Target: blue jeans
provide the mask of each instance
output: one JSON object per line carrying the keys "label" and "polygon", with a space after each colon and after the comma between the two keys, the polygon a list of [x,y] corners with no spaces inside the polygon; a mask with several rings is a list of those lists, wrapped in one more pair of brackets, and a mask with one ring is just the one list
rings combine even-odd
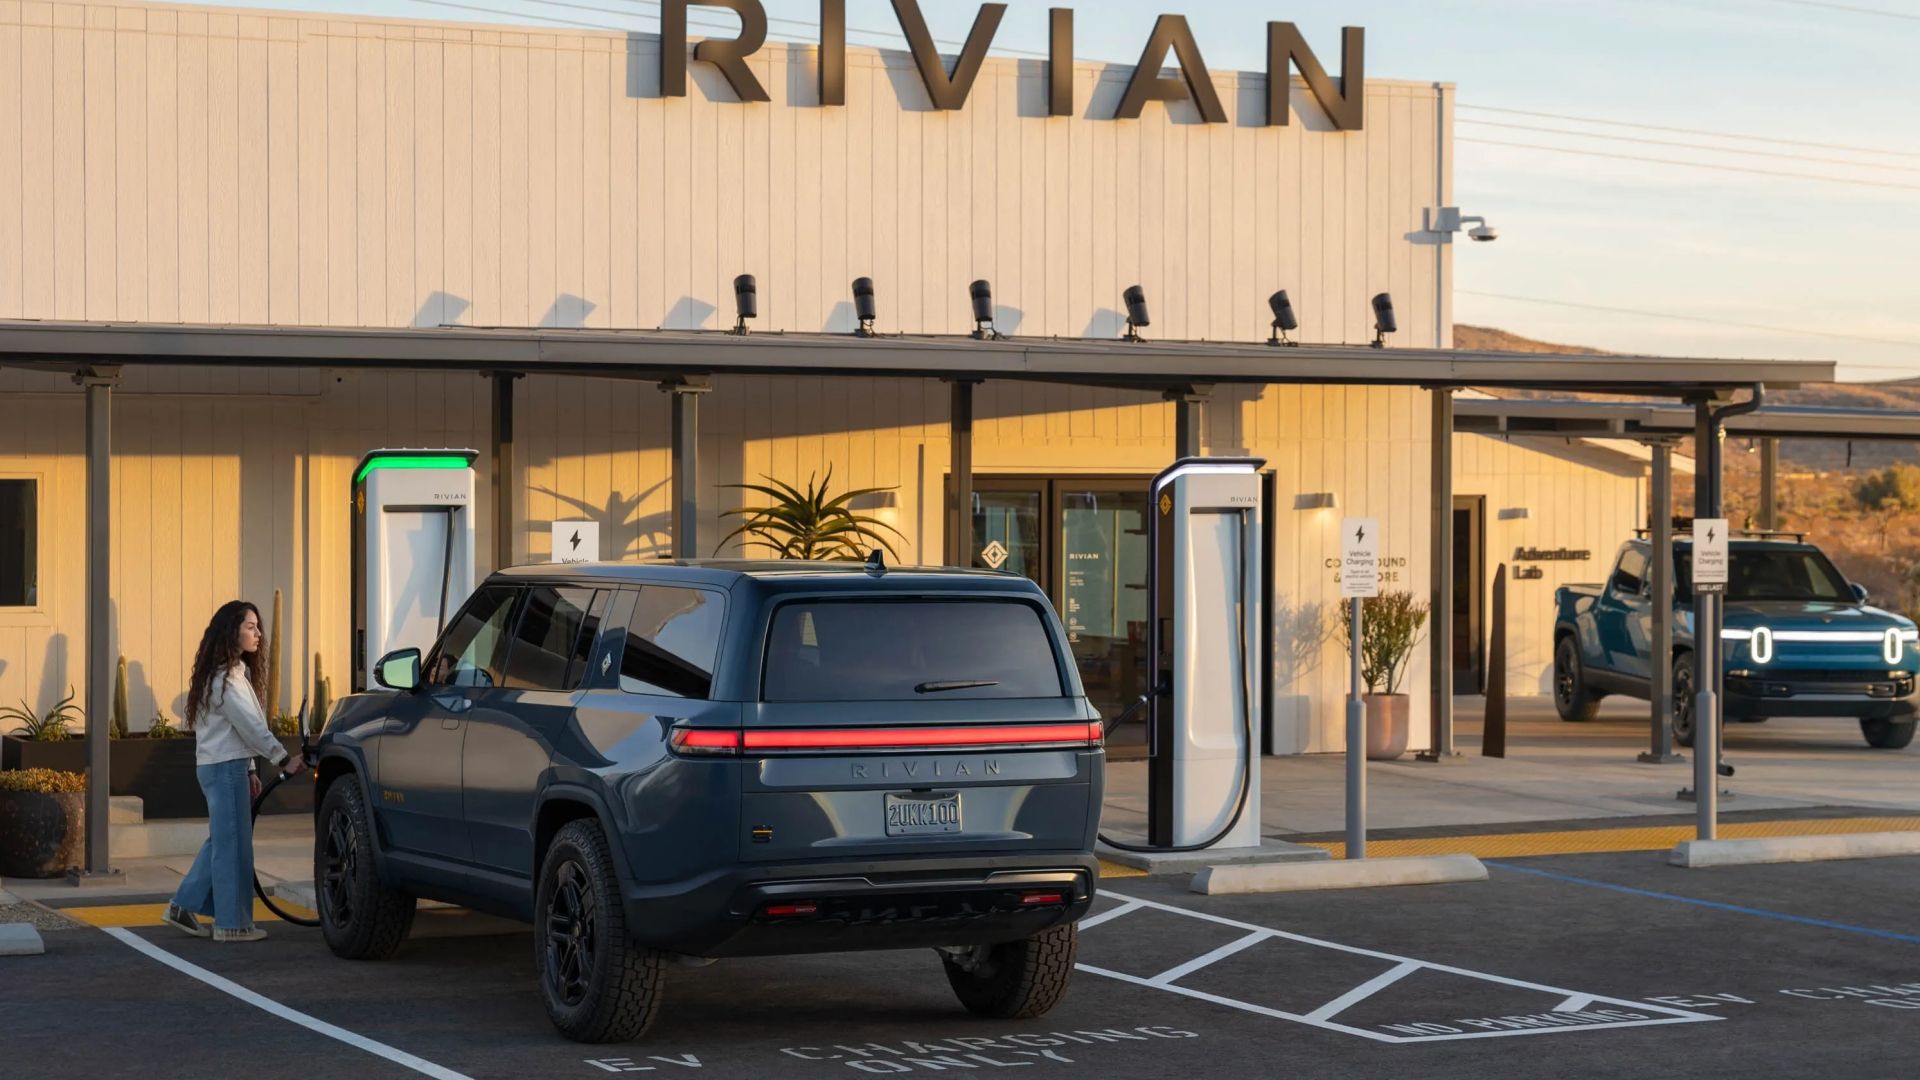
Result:
{"label": "blue jeans", "polygon": [[253,861],[252,824],[247,760],[241,759],[196,767],[196,776],[209,808],[209,834],[172,900],[182,910],[213,918],[216,929],[243,929],[253,926]]}

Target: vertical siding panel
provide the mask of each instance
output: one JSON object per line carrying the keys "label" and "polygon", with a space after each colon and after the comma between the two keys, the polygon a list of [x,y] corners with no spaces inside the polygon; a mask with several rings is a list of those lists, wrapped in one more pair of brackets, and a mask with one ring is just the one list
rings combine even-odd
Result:
{"label": "vertical siding panel", "polygon": [[209,15],[208,88],[208,318],[215,322],[236,322],[239,318],[240,267],[239,263],[240,169],[237,18],[232,14],[217,13]]}
{"label": "vertical siding panel", "polygon": [[355,325],[358,305],[356,244],[358,233],[358,151],[359,85],[361,73],[353,24],[328,22],[321,34],[326,56],[319,80],[325,97],[324,175],[321,189],[326,195],[326,259],[323,276],[328,301],[323,322]]}
{"label": "vertical siding panel", "polygon": [[[670,170],[667,137],[667,119],[677,105],[669,100],[656,105],[650,99],[637,104],[635,120],[639,166],[637,172],[637,205],[642,211],[638,232],[637,273],[637,326],[666,326],[668,314],[680,294],[671,292],[664,269],[669,253],[666,223],[658,213],[646,212],[648,208],[664,206]],[[639,86],[657,85],[660,65],[658,45],[632,43],[629,62],[635,65],[634,78]],[[783,118],[777,115],[770,118],[777,133]],[[774,175],[785,177],[776,164]]]}
{"label": "vertical siding panel", "polygon": [[[641,160],[638,142],[638,116],[642,103],[624,91],[636,43],[626,42],[608,56],[606,69],[601,72],[602,85],[591,91],[608,95],[611,100],[608,122],[609,183],[608,232],[609,241],[608,290],[608,321],[616,329],[641,326],[638,270],[641,248],[639,227],[638,178]],[[756,118],[764,121],[764,111]]]}
{"label": "vertical siding panel", "polygon": [[356,227],[349,232],[351,252],[343,268],[353,277],[346,295],[352,305],[355,325],[380,325],[386,321],[388,266],[388,210],[387,187],[389,145],[387,140],[389,88],[400,94],[409,80],[402,69],[389,70],[388,46],[381,26],[365,25],[355,27],[354,54],[357,72],[354,82],[354,137],[348,149]]}
{"label": "vertical siding panel", "polygon": [[512,108],[508,92],[508,64],[496,33],[476,31],[473,53],[473,140],[471,170],[472,188],[472,244],[471,311],[467,321],[476,325],[499,325],[509,321],[505,312],[503,272],[508,224],[503,202],[506,185],[506,156],[503,152],[507,109]]}
{"label": "vertical siding panel", "polygon": [[[394,325],[439,325],[448,313],[442,297],[453,292],[448,287],[445,260],[448,204],[454,185],[448,173],[447,97],[451,80],[446,58],[458,47],[441,41],[439,31],[421,29],[412,47],[413,84],[412,115],[404,121],[412,126],[412,169],[403,192],[411,207],[411,280],[404,290],[399,282],[390,283],[389,320]],[[459,220],[454,230],[465,233],[469,223]],[[389,191],[394,189],[397,179],[389,177]],[[397,137],[389,131],[390,147]]]}
{"label": "vertical siding panel", "polygon": [[448,297],[435,315],[439,323],[471,322],[469,310],[474,301],[474,251],[481,221],[474,212],[475,171],[479,163],[474,150],[475,121],[474,48],[465,31],[445,31],[441,48],[444,85],[440,95],[442,147],[438,162],[443,199],[433,200],[434,187],[423,176],[420,191],[429,202],[419,212],[437,217],[438,251],[430,237],[420,258],[438,257],[438,281],[426,283],[445,292]]}
{"label": "vertical siding panel", "polygon": [[79,129],[84,133],[84,160],[79,165],[76,178],[84,192],[84,219],[80,222],[84,235],[84,316],[89,319],[113,319],[116,313],[116,209],[115,168],[117,144],[115,97],[115,12],[109,8],[81,8],[84,18],[81,113]]}
{"label": "vertical siding panel", "polygon": [[65,271],[65,263],[55,243],[56,225],[63,204],[54,179],[59,165],[55,136],[56,100],[59,88],[55,71],[55,43],[58,32],[52,28],[53,9],[46,4],[26,3],[21,6],[23,22],[19,39],[20,118],[21,150],[19,278],[22,316],[38,311],[58,316],[56,282]]}
{"label": "vertical siding panel", "polygon": [[[613,297],[611,281],[611,120],[612,100],[617,91],[611,81],[611,58],[604,40],[586,39],[579,84],[583,118],[582,216],[579,227],[584,249],[579,295],[587,302],[585,325],[604,328],[612,325]],[[604,404],[604,397],[595,394],[594,401]]]}
{"label": "vertical siding panel", "polygon": [[[0,156],[0,318],[19,318],[23,309],[22,266],[23,158],[18,149]],[[17,0],[0,1],[0,147],[21,148],[23,111],[20,6]],[[0,647],[8,641],[0,635]]]}
{"label": "vertical siding panel", "polygon": [[[362,321],[374,325],[403,326],[412,324],[425,292],[417,292],[414,283],[417,235],[414,197],[417,159],[424,154],[438,154],[438,124],[415,127],[419,113],[415,89],[416,51],[433,46],[415,42],[397,34],[380,41],[385,89],[378,136],[364,146],[370,151],[375,143],[382,143],[376,198],[382,203],[381,232],[369,238],[363,233],[363,259],[370,254],[381,262],[381,276],[363,283]],[[422,144],[434,143],[430,152]]]}
{"label": "vertical siding panel", "polygon": [[298,25],[289,19],[273,18],[267,22],[266,65],[266,172],[267,321],[285,323],[300,321],[301,222],[300,169],[302,133],[300,127],[301,85]]}
{"label": "vertical siding panel", "polygon": [[[134,42],[144,50],[148,85],[141,88],[146,138],[141,151],[145,154],[146,260],[144,279],[134,284],[144,292],[144,308],[149,319],[160,322],[179,321],[178,250],[179,222],[179,139],[176,88],[177,72],[178,12],[156,9],[148,14],[148,34]],[[0,145],[10,144],[0,133]],[[4,240],[0,240],[0,252],[5,250]]]}
{"label": "vertical siding panel", "polygon": [[584,320],[584,260],[585,242],[583,112],[582,94],[583,58],[575,38],[565,37],[551,42],[552,84],[553,170],[539,173],[545,198],[551,205],[551,218],[542,213],[541,221],[550,223],[552,262],[551,326],[580,326]]}
{"label": "vertical siding panel", "polygon": [[237,269],[236,318],[244,323],[261,324],[271,321],[270,194],[272,177],[270,163],[270,91],[268,71],[268,19],[244,15],[237,20],[235,91],[237,98],[236,132],[237,206],[235,226]]}
{"label": "vertical siding panel", "polygon": [[332,196],[335,177],[330,150],[334,133],[334,87],[329,84],[334,44],[327,36],[327,24],[301,20],[296,26],[297,86],[297,191],[295,198],[298,243],[297,284],[300,321],[310,324],[325,324],[332,309],[330,279],[334,214],[341,208]]}

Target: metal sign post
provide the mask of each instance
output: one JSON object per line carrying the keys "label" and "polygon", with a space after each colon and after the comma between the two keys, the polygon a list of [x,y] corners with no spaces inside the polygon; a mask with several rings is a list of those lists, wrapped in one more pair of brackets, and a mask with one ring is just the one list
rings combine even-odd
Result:
{"label": "metal sign post", "polygon": [[1340,595],[1350,603],[1350,685],[1347,705],[1346,756],[1347,769],[1345,858],[1364,859],[1366,843],[1366,781],[1365,766],[1366,728],[1362,685],[1363,599],[1379,595],[1379,531],[1376,518],[1347,518],[1342,521]]}
{"label": "metal sign post", "polygon": [[1727,583],[1730,557],[1726,519],[1696,519],[1693,525],[1691,554],[1693,587],[1695,595],[1695,636],[1697,671],[1694,715],[1695,743],[1694,766],[1698,840],[1714,840],[1717,828],[1718,775],[1720,723],[1716,673],[1720,670],[1720,601]]}

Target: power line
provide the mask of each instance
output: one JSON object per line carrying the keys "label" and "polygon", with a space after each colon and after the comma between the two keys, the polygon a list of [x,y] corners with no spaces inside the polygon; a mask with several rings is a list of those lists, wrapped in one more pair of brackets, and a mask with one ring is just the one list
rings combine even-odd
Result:
{"label": "power line", "polygon": [[1757,150],[1712,146],[1699,143],[1580,131],[1536,125],[1516,124],[1468,118],[1462,118],[1457,122],[1481,126],[1623,142],[1722,153],[1764,157],[1777,160],[1792,160],[1852,167],[1920,173],[1920,167],[1885,163],[1863,162],[1845,159],[1788,153],[1776,150]]}
{"label": "power line", "polygon": [[1920,22],[1920,14],[1832,2],[1825,0],[1772,0],[1772,2],[1797,6],[1905,20]]}
{"label": "power line", "polygon": [[1905,157],[1920,159],[1920,152],[1780,138],[1693,128],[1658,125],[1522,109],[1470,104],[1462,102],[1455,105],[1457,109],[1505,114],[1652,131],[1810,148]]}
{"label": "power line", "polygon": [[[1871,344],[1920,349],[1920,342],[1877,338],[1844,333],[1797,329],[1681,314],[1616,307],[1587,303],[1456,288],[1456,294],[1511,301],[1555,306],[1607,313],[1672,320],[1798,336],[1826,338]],[[1916,365],[1893,365],[1904,367]]]}
{"label": "power line", "polygon": [[1901,190],[1920,191],[1920,185],[1791,172],[1633,155],[1469,137],[1457,137],[1455,142],[1534,150],[1645,163],[1650,163],[1783,178],[1797,179]]}

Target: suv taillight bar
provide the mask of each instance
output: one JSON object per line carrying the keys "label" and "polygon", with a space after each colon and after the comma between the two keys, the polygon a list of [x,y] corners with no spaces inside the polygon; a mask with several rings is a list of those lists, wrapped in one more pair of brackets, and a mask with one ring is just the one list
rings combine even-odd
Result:
{"label": "suv taillight bar", "polygon": [[1101,721],[1075,723],[960,727],[860,728],[749,730],[673,728],[670,738],[673,751],[686,755],[730,755],[744,752],[775,751],[892,750],[1062,745],[1097,746],[1103,743],[1104,726]]}

